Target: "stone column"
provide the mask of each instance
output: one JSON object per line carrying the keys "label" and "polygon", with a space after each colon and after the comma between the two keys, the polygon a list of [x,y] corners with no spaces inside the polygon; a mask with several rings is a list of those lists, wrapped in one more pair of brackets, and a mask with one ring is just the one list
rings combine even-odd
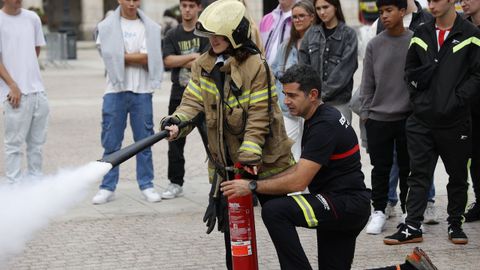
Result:
{"label": "stone column", "polygon": [[263,2],[258,0],[245,0],[245,1],[248,11],[253,19],[257,24],[258,25],[260,21],[263,16]]}
{"label": "stone column", "polygon": [[104,16],[103,11],[103,1],[95,0],[81,0],[82,16],[81,23],[79,27],[80,34],[79,38],[85,40],[92,40],[93,36],[92,35],[95,28],[98,22],[102,20]]}
{"label": "stone column", "polygon": [[179,0],[164,0],[160,1],[156,0],[143,0],[141,8],[151,19],[160,24],[161,24],[163,16],[163,12],[167,9],[179,4]]}
{"label": "stone column", "polygon": [[349,26],[357,26],[359,25],[358,14],[358,0],[340,0],[342,8],[342,10],[344,14],[346,22]]}
{"label": "stone column", "polygon": [[26,9],[28,9],[30,7],[34,7],[41,8],[42,10],[43,5],[43,1],[41,0],[23,0],[22,7]]}

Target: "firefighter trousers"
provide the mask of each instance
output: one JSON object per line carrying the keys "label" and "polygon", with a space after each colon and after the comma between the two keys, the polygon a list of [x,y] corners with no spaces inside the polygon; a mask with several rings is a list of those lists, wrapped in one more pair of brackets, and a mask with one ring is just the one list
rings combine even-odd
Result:
{"label": "firefighter trousers", "polygon": [[276,249],[282,270],[312,269],[300,242],[296,227],[302,227],[316,229],[317,234],[318,264],[318,269],[350,269],[353,260],[357,236],[367,223],[370,213],[370,193],[362,190],[359,197],[355,193],[338,195],[334,197],[320,194],[307,194],[282,197],[270,200],[262,205],[262,218]]}

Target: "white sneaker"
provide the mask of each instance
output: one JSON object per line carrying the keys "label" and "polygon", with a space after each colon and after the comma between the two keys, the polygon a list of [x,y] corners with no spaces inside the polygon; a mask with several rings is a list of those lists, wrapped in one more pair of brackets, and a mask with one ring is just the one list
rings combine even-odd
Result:
{"label": "white sneaker", "polygon": [[176,197],[181,196],[183,192],[183,188],[179,185],[174,183],[170,183],[166,189],[162,194],[162,198],[167,199],[172,199]]}
{"label": "white sneaker", "polygon": [[427,204],[427,207],[424,214],[424,223],[432,225],[437,224],[439,223],[437,219],[437,217],[434,203],[429,201]]}
{"label": "white sneaker", "polygon": [[366,233],[369,234],[380,234],[382,231],[386,222],[386,218],[385,214],[381,211],[375,211],[371,214],[371,218],[366,228]]}
{"label": "white sneaker", "polygon": [[142,190],[142,193],[147,201],[150,202],[154,203],[155,202],[159,202],[161,201],[161,197],[158,193],[154,188],[149,188]]}
{"label": "white sneaker", "polygon": [[96,205],[103,204],[104,204],[114,199],[114,192],[104,189],[100,189],[94,197],[93,196],[92,203]]}
{"label": "white sneaker", "polygon": [[388,202],[386,207],[385,209],[385,213],[386,219],[389,219],[391,217],[395,217],[396,215],[395,205],[390,202]]}

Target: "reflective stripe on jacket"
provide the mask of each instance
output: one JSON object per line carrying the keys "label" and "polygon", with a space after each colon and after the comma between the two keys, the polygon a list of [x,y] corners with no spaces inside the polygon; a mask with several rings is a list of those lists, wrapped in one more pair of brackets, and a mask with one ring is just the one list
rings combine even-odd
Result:
{"label": "reflective stripe on jacket", "polygon": [[479,96],[480,92],[480,30],[457,14],[454,24],[442,47],[438,50],[435,22],[431,21],[418,27],[412,38],[407,56],[405,68],[406,79],[410,89],[410,96],[413,106],[413,116],[423,124],[431,128],[451,127],[464,121],[470,117],[470,101]]}

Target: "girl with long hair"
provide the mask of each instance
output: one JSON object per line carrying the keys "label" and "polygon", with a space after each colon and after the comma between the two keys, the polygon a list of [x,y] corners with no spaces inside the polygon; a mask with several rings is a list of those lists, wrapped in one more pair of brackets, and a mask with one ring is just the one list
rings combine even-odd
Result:
{"label": "girl with long hair", "polygon": [[311,1],[303,0],[302,1],[295,3],[292,9],[292,23],[293,23],[290,34],[290,38],[285,41],[281,44],[276,56],[271,66],[273,72],[276,78],[276,89],[279,99],[279,103],[283,113],[286,131],[289,138],[294,141],[294,145],[292,146],[292,150],[295,160],[299,160],[301,152],[301,139],[303,128],[303,119],[300,117],[292,116],[289,112],[288,108],[284,103],[285,96],[283,93],[283,88],[278,79],[286,69],[298,63],[298,50],[306,32],[315,21],[316,19],[315,9]]}
{"label": "girl with long hair", "polygon": [[317,17],[319,23],[311,27],[304,36],[299,52],[299,63],[310,65],[317,70],[322,79],[322,100],[338,109],[347,120],[351,123],[351,111],[348,105],[352,95],[353,81],[353,76],[358,66],[357,53],[357,38],[355,30],[349,27],[345,23],[345,18],[341,7],[340,0],[314,0]]}

